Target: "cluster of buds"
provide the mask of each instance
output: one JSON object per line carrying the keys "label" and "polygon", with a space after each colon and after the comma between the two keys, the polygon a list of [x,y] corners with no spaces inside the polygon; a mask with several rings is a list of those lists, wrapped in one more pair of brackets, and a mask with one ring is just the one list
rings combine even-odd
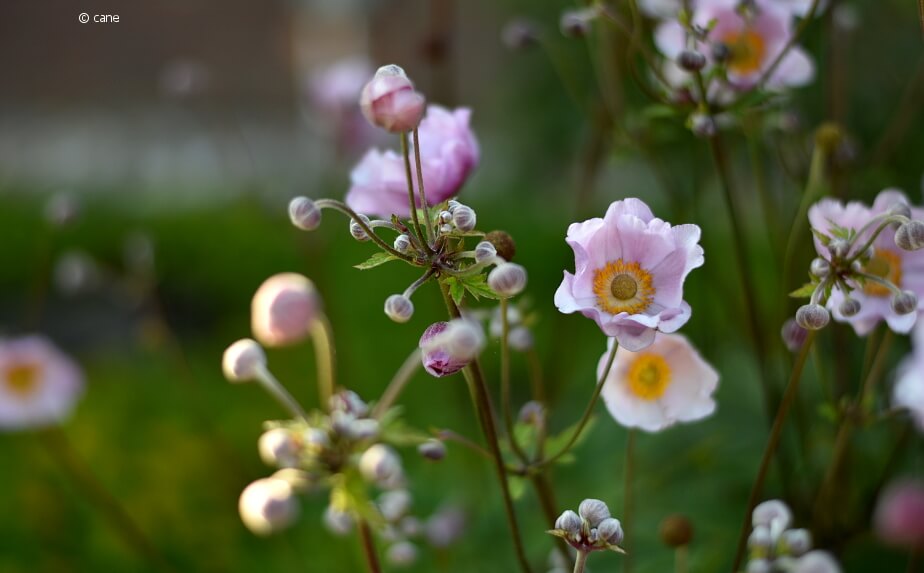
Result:
{"label": "cluster of buds", "polygon": [[594,551],[609,550],[624,553],[623,549],[618,545],[623,542],[623,531],[620,521],[611,516],[608,506],[603,501],[595,499],[585,499],[579,506],[578,513],[568,510],[562,513],[556,521],[553,529],[548,531],[548,533],[565,541],[580,553],[586,554]]}
{"label": "cluster of buds", "polygon": [[806,330],[818,330],[825,327],[830,321],[828,305],[832,292],[837,291],[842,297],[836,308],[838,314],[848,319],[857,315],[863,309],[860,301],[850,295],[856,291],[876,292],[890,297],[890,308],[897,315],[906,315],[918,311],[918,296],[910,290],[903,290],[892,275],[891,264],[874,246],[882,232],[894,228],[894,246],[903,251],[917,251],[924,247],[924,221],[911,219],[911,208],[905,203],[898,202],[887,210],[872,217],[857,230],[834,226],[829,234],[813,229],[817,241],[821,244],[820,256],[812,261],[809,272],[812,281],[793,295],[810,297],[809,303],[799,308],[796,315],[796,323]]}
{"label": "cluster of buds", "polygon": [[778,500],[771,500],[759,504],[754,510],[752,516],[753,529],[748,541],[748,545],[750,553],[746,571],[750,573],[840,573],[841,569],[833,557],[825,551],[813,550],[811,533],[804,529],[791,529],[792,513],[786,504]]}
{"label": "cluster of buds", "polygon": [[[534,340],[530,326],[533,320],[532,316],[524,314],[523,308],[513,305],[507,305],[507,311],[508,341],[512,349],[521,352],[525,352],[532,348]],[[497,306],[491,313],[489,324],[489,333],[494,338],[501,338],[503,334],[503,328],[504,322],[501,307]]]}

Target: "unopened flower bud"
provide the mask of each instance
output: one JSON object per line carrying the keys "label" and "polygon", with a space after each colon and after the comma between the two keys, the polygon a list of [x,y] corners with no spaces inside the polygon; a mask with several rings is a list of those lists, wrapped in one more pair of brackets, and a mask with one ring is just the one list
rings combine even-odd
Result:
{"label": "unopened flower bud", "polygon": [[596,17],[597,13],[595,9],[591,8],[586,9],[568,10],[562,13],[560,20],[560,29],[563,35],[567,37],[578,38],[586,36],[590,32],[592,20]]}
{"label": "unopened flower bud", "polygon": [[727,44],[720,42],[713,44],[711,49],[713,58],[717,63],[723,63],[729,60],[732,56],[732,50]]}
{"label": "unopened flower bud", "polygon": [[425,458],[432,461],[439,461],[445,458],[447,450],[445,445],[442,441],[434,439],[430,439],[418,446],[418,452]]}
{"label": "unopened flower bud", "polygon": [[874,528],[879,538],[891,545],[917,550],[924,546],[924,486],[916,481],[906,480],[892,484],[887,487],[877,503],[874,520]]}
{"label": "unopened flower bud", "polygon": [[924,222],[917,220],[912,220],[907,223],[903,224],[897,229],[894,239],[897,246],[903,250],[910,251],[915,251],[924,248]]}
{"label": "unopened flower bud", "polygon": [[827,309],[820,305],[816,304],[808,304],[799,308],[796,314],[796,320],[799,325],[808,330],[818,330],[824,328],[828,323],[830,319],[830,315]]}
{"label": "unopened flower bud", "polygon": [[845,298],[838,307],[839,313],[845,317],[852,317],[858,314],[861,309],[861,303],[857,300],[853,298]]}
{"label": "unopened flower bud", "polygon": [[[889,207],[888,212],[891,215],[904,217],[910,219],[912,215],[911,207],[907,203],[899,201]],[[894,191],[898,191],[896,188]]]}
{"label": "unopened flower bud", "polygon": [[239,502],[239,512],[244,525],[253,532],[259,535],[267,535],[273,532],[283,529],[291,524],[297,518],[299,509],[293,494],[292,488],[285,480],[270,478],[255,481],[246,487],[241,494]]}
{"label": "unopened flower bud", "polygon": [[345,412],[357,417],[365,417],[369,412],[369,408],[367,403],[356,393],[350,390],[343,390],[331,396],[329,403],[331,411],[337,410]]}
{"label": "unopened flower bud", "polygon": [[599,538],[612,545],[617,545],[623,541],[623,536],[624,536],[620,521],[613,518],[608,518],[601,521],[596,528]]}
{"label": "unopened flower bud", "polygon": [[833,239],[828,246],[829,251],[832,255],[834,257],[838,259],[843,259],[849,254],[850,245],[847,241],[840,239]]}
{"label": "unopened flower bud", "polygon": [[663,543],[669,547],[675,548],[689,545],[693,537],[693,527],[689,519],[682,515],[677,514],[666,517],[661,523],[659,529],[660,537]]}
{"label": "unopened flower bud", "polygon": [[55,263],[53,273],[55,287],[62,293],[68,295],[76,295],[91,291],[100,284],[101,275],[100,270],[95,260],[85,252],[77,250],[72,250],[63,254]]}
{"label": "unopened flower bud", "polygon": [[528,401],[521,408],[518,415],[518,420],[522,423],[538,426],[544,424],[545,418],[545,408],[539,401]]}
{"label": "unopened flower bud", "polygon": [[831,266],[829,262],[822,258],[815,258],[810,265],[810,273],[814,276],[820,278],[825,278],[830,274]]}
{"label": "unopened flower bud", "polygon": [[756,506],[752,513],[752,523],[754,527],[764,525],[772,528],[777,527],[781,530],[787,529],[792,520],[792,513],[788,506],[783,502],[779,500],[768,500]]}
{"label": "unopened flower bud", "polygon": [[786,347],[791,352],[798,352],[804,344],[808,334],[807,330],[798,324],[794,318],[790,318],[785,321],[781,331],[781,336]]}
{"label": "unopened flower bud", "polygon": [[496,230],[490,232],[485,235],[484,240],[493,244],[496,250],[496,254],[508,262],[514,260],[516,252],[516,246],[512,237],[507,232]]}
{"label": "unopened flower bud", "polygon": [[[351,219],[349,226],[351,235],[358,241],[363,242],[371,240],[371,239],[367,233],[357,221]],[[359,214],[358,217],[368,226],[371,220],[365,215]]]}
{"label": "unopened flower bud", "polygon": [[457,360],[470,360],[475,358],[484,347],[486,341],[484,333],[480,324],[474,321],[465,319],[456,319],[448,323],[439,343],[451,357]]}
{"label": "unopened flower bud", "polygon": [[831,122],[827,122],[818,127],[815,132],[815,144],[829,153],[833,152],[842,142],[845,139],[843,129],[837,123]]}
{"label": "unopened flower bud", "polygon": [[419,346],[422,351],[421,357],[424,368],[431,375],[437,377],[444,377],[455,373],[462,369],[470,362],[470,358],[451,355],[448,351],[444,333],[449,326],[449,322],[438,322],[429,326],[422,335],[419,341]]}
{"label": "unopened flower bud", "polygon": [[514,296],[522,292],[526,285],[527,281],[527,274],[525,268],[515,263],[501,263],[490,272],[488,276],[487,283],[497,294],[507,297]]}
{"label": "unopened flower bud", "polygon": [[710,115],[702,113],[695,113],[690,116],[689,123],[690,128],[694,135],[701,138],[710,138],[716,135],[717,127],[715,120]]}
{"label": "unopened flower bud", "polygon": [[424,113],[426,102],[424,96],[415,90],[413,84],[402,68],[396,65],[389,65],[379,68],[372,80],[363,88],[360,99],[360,106],[363,114],[370,123],[393,133],[404,133],[415,129],[419,124]]}
{"label": "unopened flower bud", "polygon": [[573,534],[578,533],[582,527],[582,522],[580,516],[572,510],[566,510],[558,517],[553,528]]}
{"label": "unopened flower bud", "polygon": [[747,563],[746,573],[771,573],[773,569],[772,563],[766,559],[753,559]]}
{"label": "unopened flower bud", "polygon": [[398,252],[405,253],[410,249],[411,243],[409,236],[406,234],[401,234],[396,237],[393,246]]}
{"label": "unopened flower bud", "polygon": [[437,548],[446,548],[456,541],[464,531],[466,518],[464,512],[458,508],[450,506],[441,509],[429,518],[426,524],[425,533],[430,544]]}
{"label": "unopened flower bud", "polygon": [[522,19],[517,19],[511,21],[504,26],[501,33],[501,40],[506,47],[513,50],[521,50],[537,43],[538,37],[535,27],[532,23]]}
{"label": "unopened flower bud", "polygon": [[47,221],[54,226],[63,227],[72,223],[79,217],[80,211],[80,205],[78,201],[71,193],[65,192],[61,192],[51,196],[45,205],[44,214]]}
{"label": "unopened flower bud", "polygon": [[452,232],[453,228],[451,224],[447,223],[439,226],[439,230],[440,234],[448,234]]}
{"label": "unopened flower bud", "polygon": [[388,563],[396,567],[406,567],[415,563],[418,556],[417,548],[413,543],[406,541],[401,541],[389,547],[386,552],[385,558]]}
{"label": "unopened flower bud", "polygon": [[359,463],[360,472],[367,481],[387,487],[392,487],[400,483],[403,477],[403,472],[400,460],[396,452],[390,447],[383,444],[375,444],[365,451],[360,458]]}
{"label": "unopened flower bud", "polygon": [[288,430],[281,428],[274,428],[263,433],[260,437],[258,443],[258,449],[262,460],[269,466],[284,468],[285,467],[295,467],[298,463],[299,447],[292,433]]}
{"label": "unopened flower bud", "polygon": [[309,428],[302,434],[302,440],[309,452],[316,453],[322,451],[330,445],[330,438],[327,432],[319,428]]}
{"label": "unopened flower bud", "polygon": [[757,525],[752,531],[748,539],[748,547],[754,550],[761,550],[765,551],[769,549],[773,543],[773,539],[768,525]]}
{"label": "unopened flower bud", "polygon": [[811,532],[806,529],[791,529],[783,532],[782,539],[784,547],[788,554],[794,557],[800,557],[812,549],[812,537]]}
{"label": "unopened flower bud", "polygon": [[678,65],[683,69],[690,72],[702,70],[706,63],[706,59],[704,55],[699,52],[691,50],[683,50],[677,58]]}
{"label": "unopened flower bud", "polygon": [[380,512],[386,521],[391,522],[396,522],[408,512],[411,506],[412,500],[410,493],[405,490],[394,490],[382,494],[379,498],[377,504]]}
{"label": "unopened flower bud", "polygon": [[895,295],[891,301],[891,309],[897,314],[902,315],[911,313],[917,310],[918,306],[918,298],[914,292],[906,290]]}
{"label": "unopened flower bud", "polygon": [[794,566],[790,571],[793,573],[841,573],[841,567],[833,557],[828,552],[816,550],[808,553],[797,560]]}
{"label": "unopened flower bud", "polygon": [[414,310],[414,305],[408,297],[400,294],[395,294],[388,297],[385,302],[384,309],[385,314],[393,321],[399,323],[406,323],[413,316]]}
{"label": "unopened flower bud", "polygon": [[589,522],[592,527],[597,527],[599,523],[606,519],[612,517],[607,506],[603,501],[595,499],[586,499],[580,503],[578,512],[581,517]]}
{"label": "unopened flower bud", "polygon": [[458,230],[465,232],[475,230],[477,217],[475,211],[471,208],[464,205],[459,205],[452,213],[452,222]]}
{"label": "unopened flower bud", "polygon": [[234,382],[245,382],[254,380],[260,371],[266,367],[266,356],[264,351],[258,343],[251,339],[241,339],[234,343],[225,350],[222,363],[223,372],[227,380]]}
{"label": "unopened flower bud", "polygon": [[311,231],[316,229],[320,226],[322,218],[321,210],[317,207],[314,201],[304,196],[299,196],[290,201],[288,209],[290,220],[294,226],[302,230]]}
{"label": "unopened flower bud", "polygon": [[480,263],[488,261],[497,256],[497,251],[495,247],[491,242],[485,241],[481,241],[476,245],[475,252],[475,258],[476,262]]}
{"label": "unopened flower bud", "polygon": [[294,273],[281,273],[267,279],[259,288],[255,294],[252,303],[252,330],[256,338],[267,346],[281,346],[293,344],[307,337],[310,327],[320,312],[320,298],[312,282],[304,276]]}
{"label": "unopened flower bud", "polygon": [[531,331],[527,327],[519,326],[512,329],[509,333],[508,341],[512,349],[519,352],[524,352],[532,348],[534,343]]}
{"label": "unopened flower bud", "polygon": [[344,536],[350,533],[354,524],[354,520],[351,514],[335,508],[329,504],[323,515],[323,523],[329,531],[337,535]]}
{"label": "unopened flower bud", "polygon": [[453,217],[452,213],[447,210],[445,211],[441,211],[438,215],[439,221],[444,224],[448,224],[452,221]]}
{"label": "unopened flower bud", "polygon": [[380,425],[378,420],[366,418],[354,420],[349,426],[347,430],[347,436],[354,440],[365,440],[377,437],[380,431]]}

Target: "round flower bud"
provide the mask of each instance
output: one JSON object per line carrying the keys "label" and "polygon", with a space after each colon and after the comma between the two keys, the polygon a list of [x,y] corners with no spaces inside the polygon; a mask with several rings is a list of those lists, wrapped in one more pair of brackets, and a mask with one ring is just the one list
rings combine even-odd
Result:
{"label": "round flower bud", "polygon": [[600,539],[601,539],[612,545],[617,545],[623,541],[624,534],[619,520],[612,518],[608,518],[601,521],[597,526],[596,530]]}
{"label": "round flower bud", "polygon": [[328,505],[323,515],[323,522],[326,528],[331,532],[337,535],[344,536],[350,533],[354,524],[354,520],[351,514],[334,508],[332,505]]}
{"label": "round flower bud", "polygon": [[811,532],[806,529],[791,529],[783,532],[782,537],[783,544],[788,554],[794,557],[800,557],[812,549],[812,537]]}
{"label": "round flower bud", "polygon": [[837,123],[831,122],[826,122],[817,128],[815,132],[815,144],[830,153],[832,151],[840,145],[844,138],[844,134],[843,130]]}
{"label": "round flower bud", "polygon": [[439,226],[439,230],[440,234],[447,234],[452,233],[453,229],[452,225],[447,223],[448,224],[443,224]]}
{"label": "round flower bud", "polygon": [[281,428],[274,428],[263,433],[260,437],[258,443],[258,448],[261,458],[267,465],[275,467],[294,467],[298,465],[298,457],[300,450],[293,434],[288,430]]}
{"label": "round flower bud", "polygon": [[902,224],[896,231],[894,239],[897,246],[903,250],[908,251],[915,251],[924,248],[924,222],[916,220],[912,220],[907,223]]}
{"label": "round flower bud", "polygon": [[488,286],[498,294],[506,297],[515,296],[524,290],[527,282],[527,274],[525,268],[515,263],[501,263],[490,272],[487,279]]}
{"label": "round flower bud", "polygon": [[590,523],[591,527],[597,527],[599,523],[606,519],[611,517],[610,512],[607,506],[603,501],[595,499],[586,499],[580,503],[578,512],[581,517]]}
{"label": "round flower bud", "polygon": [[377,419],[357,419],[350,422],[346,429],[346,436],[354,440],[365,440],[377,437],[380,431],[380,425]]}
{"label": "round flower bud", "polygon": [[411,243],[409,236],[406,234],[401,234],[396,237],[393,246],[398,252],[405,253],[410,249]]}
{"label": "round flower bud", "polygon": [[504,26],[501,33],[501,39],[503,44],[508,48],[512,50],[522,50],[538,42],[538,35],[532,23],[521,19],[511,21]]}
{"label": "round flower bud", "polygon": [[532,348],[534,341],[531,331],[527,328],[522,326],[518,326],[510,330],[508,340],[511,348],[516,351],[521,352],[525,352]]}
{"label": "round flower bud", "polygon": [[412,501],[410,493],[405,490],[394,490],[382,494],[378,499],[377,504],[380,512],[386,521],[391,522],[396,522],[404,516],[409,511]]}
{"label": "round flower bud", "polygon": [[497,251],[494,245],[488,241],[481,241],[476,246],[475,251],[475,261],[478,263],[488,262],[497,256]]}
{"label": "round flower bud", "polygon": [[54,284],[57,290],[66,295],[76,295],[91,291],[100,284],[101,275],[100,270],[96,262],[91,256],[84,252],[76,250],[72,250],[63,254],[55,263],[53,273]]}
{"label": "round flower bud", "polygon": [[369,412],[369,406],[358,394],[350,390],[343,390],[331,396],[329,403],[331,411],[337,410],[345,412],[357,417],[365,417]]}
{"label": "round flower bud", "polygon": [[902,315],[911,313],[917,310],[918,304],[918,299],[915,293],[906,289],[893,297],[891,301],[891,309],[897,314]]}
{"label": "round flower bud", "polygon": [[451,213],[453,213],[456,208],[463,205],[462,203],[455,199],[451,199],[447,201],[447,210]]}
{"label": "round flower bud", "polygon": [[692,541],[693,535],[693,527],[689,519],[682,515],[676,514],[666,517],[661,523],[659,529],[660,537],[663,543],[669,547],[675,548],[688,545]]}
{"label": "round flower bud", "polygon": [[423,525],[419,519],[413,516],[406,516],[400,521],[399,525],[400,533],[409,537],[417,537],[422,533]]}
{"label": "round flower bud", "polygon": [[[361,225],[352,218],[349,224],[350,233],[357,241],[364,242],[371,240],[371,239]],[[359,217],[368,227],[370,220],[366,215],[358,214]]]}
{"label": "round flower bud", "polygon": [[810,273],[814,276],[820,278],[825,278],[830,274],[831,266],[829,262],[822,258],[815,258],[810,265]]}
{"label": "round flower bud", "polygon": [[257,340],[268,346],[281,346],[293,344],[302,340],[308,335],[310,327],[320,311],[320,298],[312,282],[304,276],[294,273],[281,273],[267,279],[258,289],[253,298],[251,313],[252,330]]}
{"label": "round flower bud", "polygon": [[840,259],[846,258],[849,252],[850,245],[847,241],[840,239],[833,239],[828,246],[829,251],[835,258]]}
{"label": "round flower bud", "polygon": [[440,212],[438,216],[441,223],[446,224],[451,223],[453,219],[453,215],[450,211],[446,210]]}
{"label": "round flower bud", "polygon": [[573,510],[566,510],[558,517],[553,528],[573,534],[580,532],[582,525],[581,518]]}
{"label": "round flower bud", "polygon": [[396,567],[404,567],[409,566],[416,562],[418,555],[417,548],[413,543],[406,541],[401,541],[389,547],[386,552],[385,558],[388,563]]}
{"label": "round flower bud", "polygon": [[320,226],[322,218],[321,210],[317,207],[314,201],[304,196],[299,196],[290,201],[288,209],[290,220],[294,226],[302,230],[311,231],[316,229]]}
{"label": "round flower bud", "polygon": [[452,222],[458,230],[465,232],[475,230],[477,217],[475,211],[470,207],[463,205],[459,205],[452,213]]}
{"label": "round flower bud", "polygon": [[828,323],[830,319],[830,314],[823,306],[816,304],[808,304],[799,308],[796,314],[796,320],[799,325],[808,330],[818,330],[825,327]]}
{"label": "round flower bud", "polygon": [[748,539],[748,547],[752,549],[763,550],[767,550],[773,545],[773,538],[768,525],[759,525],[755,526]]}
{"label": "round flower bud", "polygon": [[437,377],[444,377],[458,372],[470,362],[471,358],[458,356],[450,354],[448,350],[444,333],[449,326],[449,322],[438,322],[429,326],[422,335],[419,341],[419,346],[422,351],[421,357],[424,368],[431,375]]}
{"label": "round flower bud", "polygon": [[590,9],[568,10],[562,13],[560,20],[560,29],[563,35],[567,37],[578,38],[584,37],[590,32],[592,20],[596,17],[596,10]]}
{"label": "round flower bud", "polygon": [[828,553],[824,551],[815,550],[810,552],[798,559],[795,563],[794,567],[789,570],[793,573],[841,573],[842,570],[836,560]]}
{"label": "round flower bud", "polygon": [[545,423],[545,407],[539,401],[528,401],[521,408],[518,415],[518,419],[521,423],[539,426]]}
{"label": "round flower bud", "polygon": [[861,308],[861,303],[855,299],[851,298],[845,298],[839,306],[839,311],[843,316],[847,317],[851,317],[856,315],[860,312]]}
{"label": "round flower bud", "polygon": [[787,529],[792,519],[792,513],[788,506],[783,502],[779,500],[768,500],[756,506],[752,513],[752,523],[755,528],[759,526],[776,527],[782,530]]}
{"label": "round flower bud", "polygon": [[297,518],[299,509],[293,494],[292,487],[285,480],[270,478],[256,480],[244,489],[239,500],[239,512],[244,525],[253,532],[259,535],[266,535],[285,528],[291,524]]}
{"label": "round flower bud", "polygon": [[393,133],[404,133],[415,129],[419,124],[424,113],[426,104],[424,96],[415,90],[413,84],[407,76],[403,69],[396,65],[388,65],[379,68],[372,80],[363,88],[360,98],[360,107],[363,114],[370,123]]}
{"label": "round flower bud", "polygon": [[694,135],[701,138],[710,138],[716,135],[717,131],[717,126],[715,121],[710,115],[702,113],[695,113],[690,116],[689,124],[690,128]]}
{"label": "round flower bud", "polygon": [[403,472],[400,460],[396,452],[390,447],[383,444],[374,444],[361,455],[359,462],[359,471],[368,482],[379,484],[385,487],[392,487],[397,485],[403,480]]}
{"label": "round flower bud", "polygon": [[437,342],[441,344],[451,358],[457,360],[473,360],[485,346],[485,336],[481,325],[475,321],[463,319],[456,319],[448,323],[445,331]]}
{"label": "round flower bud", "polygon": [[496,254],[508,262],[514,259],[516,252],[516,247],[515,243],[510,235],[503,231],[496,230],[490,232],[485,235],[484,240],[491,243],[496,248]]}
{"label": "round flower bud", "polygon": [[770,573],[774,570],[771,562],[766,559],[753,559],[747,563],[746,573]]}
{"label": "round flower bud", "polygon": [[330,438],[327,432],[319,428],[309,428],[303,433],[302,438],[303,442],[308,451],[314,453],[318,453],[330,446]]}
{"label": "round flower bud", "polygon": [[804,344],[808,334],[807,330],[799,325],[794,318],[790,318],[785,321],[781,331],[781,336],[786,347],[791,352],[798,352]]}
{"label": "round flower bud", "polygon": [[[905,217],[910,219],[912,215],[911,207],[907,203],[903,202],[898,202],[889,207],[888,211],[889,215]],[[894,191],[898,191],[896,188]]]}
{"label": "round flower bud", "polygon": [[406,323],[413,316],[414,310],[414,305],[408,297],[400,294],[395,294],[388,297],[385,302],[384,309],[385,314],[393,321],[399,323]]}
{"label": "round flower bud", "polygon": [[884,541],[892,545],[917,550],[924,548],[924,486],[914,481],[902,481],[888,486],[878,501],[874,518],[874,528],[878,536]]}
{"label": "round flower bud", "polygon": [[266,367],[266,356],[262,347],[255,341],[251,339],[241,339],[234,343],[225,350],[222,363],[223,372],[227,380],[231,382],[245,382],[254,380],[260,371]]}
{"label": "round flower bud", "polygon": [[431,545],[437,548],[446,548],[459,539],[464,531],[466,519],[464,512],[455,507],[450,506],[441,509],[427,520],[425,531],[427,539]]}
{"label": "round flower bud", "polygon": [[439,461],[445,458],[447,451],[445,444],[441,441],[436,439],[430,439],[418,445],[418,452],[425,458],[432,461]]}
{"label": "round flower bud", "polygon": [[683,50],[677,58],[678,65],[683,69],[690,72],[702,70],[706,63],[706,59],[704,55],[696,51],[690,50]]}

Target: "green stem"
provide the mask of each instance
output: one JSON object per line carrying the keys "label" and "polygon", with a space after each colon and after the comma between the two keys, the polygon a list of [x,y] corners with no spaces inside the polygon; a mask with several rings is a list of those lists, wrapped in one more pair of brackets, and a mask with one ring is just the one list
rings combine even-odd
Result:
{"label": "green stem", "polygon": [[387,412],[403,391],[413,376],[421,366],[421,352],[418,347],[409,355],[396,373],[383,393],[380,399],[373,408],[372,413],[372,418],[378,418]]}
{"label": "green stem", "polygon": [[361,519],[358,524],[361,545],[369,573],[381,573],[382,570],[380,565],[371,530],[367,521]]}
{"label": "green stem", "polygon": [[751,489],[732,567],[732,572],[739,571],[744,554],[751,526],[751,513],[761,495],[764,483],[767,476],[770,464],[779,443],[786,418],[790,409],[795,402],[804,367],[818,332],[810,331],[800,352],[793,366],[792,372],[781,402],[776,414],[765,449],[763,453],[757,475]]}
{"label": "green stem", "polygon": [[[418,211],[414,194],[412,169],[411,166],[409,144],[407,133],[401,133],[400,137],[402,152],[404,158],[409,202],[409,207],[411,214],[414,231],[422,244],[426,253],[431,256],[433,252],[421,227],[419,219]],[[427,221],[428,226],[431,223]]]}
{"label": "green stem", "polygon": [[635,432],[631,427],[628,431],[625,455],[624,480],[624,497],[622,522],[625,538],[623,543],[623,547],[626,551],[624,558],[623,573],[630,573],[632,566],[632,553],[629,542],[632,534],[633,506],[633,497],[634,469]]}
{"label": "green stem", "polygon": [[812,157],[807,183],[796,215],[790,231],[784,256],[783,269],[783,287],[787,290],[791,288],[790,279],[793,271],[792,267],[796,246],[801,243],[803,231],[808,223],[807,216],[810,206],[826,192],[825,176],[825,166],[827,162],[827,154],[823,146],[816,144]]}
{"label": "green stem", "polygon": [[424,213],[426,228],[426,232],[428,244],[433,245],[435,240],[433,233],[433,222],[430,216],[429,207],[425,193],[422,171],[419,138],[418,128],[414,128],[413,135],[415,158],[417,173],[418,191],[420,200]]}
{"label": "green stem", "polygon": [[604,370],[598,381],[593,394],[577,426],[570,439],[561,450],[552,456],[537,462],[532,465],[533,468],[541,468],[550,465],[566,454],[578,440],[581,434],[592,416],[595,407],[606,381],[616,356],[619,345],[614,339]]}
{"label": "green stem", "polygon": [[512,450],[517,457],[524,463],[528,463],[528,457],[525,452],[520,446],[516,438],[512,412],[510,362],[509,333],[510,329],[508,311],[509,299],[505,298],[500,299],[500,310],[502,327],[501,346],[501,391],[502,413],[509,442]]}
{"label": "green stem", "polygon": [[332,199],[319,199],[314,203],[318,209],[333,209],[351,218],[370,238],[374,242],[381,248],[393,256],[415,265],[422,266],[416,259],[395,249],[378,236],[369,225],[362,220],[358,213],[344,203],[340,201]]}
{"label": "green stem", "polygon": [[586,551],[578,550],[577,557],[573,571],[573,573],[584,573],[588,554]]}
{"label": "green stem", "polygon": [[264,365],[257,369],[256,376],[257,382],[285,409],[294,417],[307,421],[307,415],[302,407],[272,374]]}
{"label": "green stem", "polygon": [[321,312],[310,327],[310,334],[315,348],[317,367],[317,379],[320,405],[321,409],[328,407],[335,388],[335,373],[336,351],[333,339],[333,331],[327,316]]}
{"label": "green stem", "polygon": [[688,545],[683,545],[676,548],[675,553],[675,573],[688,573],[689,549]]}

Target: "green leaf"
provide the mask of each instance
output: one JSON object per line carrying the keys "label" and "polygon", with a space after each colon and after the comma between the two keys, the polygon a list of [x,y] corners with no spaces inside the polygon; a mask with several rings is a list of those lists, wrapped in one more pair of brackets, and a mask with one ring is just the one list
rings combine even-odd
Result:
{"label": "green leaf", "polygon": [[457,306],[460,305],[464,297],[465,289],[462,283],[455,277],[450,277],[446,279],[446,284],[448,285],[450,294],[454,302]]}
{"label": "green leaf", "polygon": [[390,253],[382,252],[377,252],[364,262],[353,266],[360,270],[365,270],[370,269],[394,260],[398,260],[398,258]]}
{"label": "green leaf", "polygon": [[509,478],[509,488],[511,497],[515,500],[521,499],[526,491],[526,481],[524,478],[517,476],[513,476]]}
{"label": "green leaf", "polygon": [[789,296],[793,298],[807,298],[811,297],[815,290],[817,286],[813,283],[807,283],[801,287],[791,292]]}
{"label": "green leaf", "polygon": [[483,297],[488,299],[499,300],[501,297],[490,288],[486,282],[485,276],[480,274],[468,277],[464,277],[460,280],[466,291],[467,291],[477,300]]}

